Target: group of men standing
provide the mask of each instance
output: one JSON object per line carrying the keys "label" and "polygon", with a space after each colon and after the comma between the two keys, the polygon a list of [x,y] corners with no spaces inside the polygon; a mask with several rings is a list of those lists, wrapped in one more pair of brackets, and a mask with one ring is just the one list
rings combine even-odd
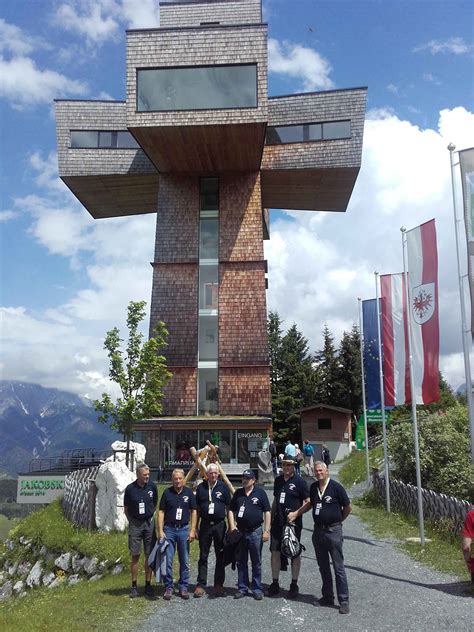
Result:
{"label": "group of men standing", "polygon": [[[334,591],[330,560],[333,564],[339,609],[342,614],[349,613],[349,596],[342,547],[342,523],[351,511],[350,501],[342,485],[330,478],[327,466],[319,461],[314,464],[315,482],[309,487],[305,480],[295,472],[295,459],[285,457],[282,462],[283,473],[275,477],[272,506],[264,489],[256,486],[255,473],[249,469],[242,473],[242,486],[231,496],[228,488],[219,478],[219,469],[215,463],[207,466],[207,478],[197,487],[196,494],[184,484],[184,471],[176,468],[172,474],[172,486],[166,489],[160,500],[156,528],[156,538],[166,544],[166,563],[164,599],[169,600],[173,595],[173,559],[177,549],[179,561],[178,595],[184,599],[189,599],[189,543],[198,537],[200,551],[197,580],[193,595],[197,599],[206,594],[209,552],[213,544],[216,559],[214,575],[213,594],[216,598],[225,596],[225,545],[235,546],[238,577],[235,599],[251,596],[259,602],[264,596],[262,581],[262,544],[270,540],[272,579],[267,595],[273,598],[280,593],[279,577],[282,563],[289,562],[282,553],[282,542],[287,524],[293,524],[296,537],[300,541],[302,529],[302,515],[311,509],[314,523],[312,540],[322,580],[322,596],[318,603],[323,606],[332,606],[334,602]],[[129,520],[129,541],[132,581],[130,597],[138,597],[137,580],[138,561],[142,541],[145,553],[145,596],[154,597],[148,560],[153,536],[152,518],[157,502],[156,488],[149,480],[149,467],[141,463],[137,468],[137,480],[126,488],[124,499],[125,512]],[[287,598],[297,599],[299,592],[298,579],[301,566],[301,556],[297,555],[291,562],[291,582]],[[249,556],[251,569],[251,578],[249,572]]]}

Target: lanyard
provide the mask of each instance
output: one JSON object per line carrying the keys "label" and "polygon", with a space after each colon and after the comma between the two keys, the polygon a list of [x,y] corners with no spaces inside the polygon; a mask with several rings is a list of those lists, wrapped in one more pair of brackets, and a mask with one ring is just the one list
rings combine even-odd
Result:
{"label": "lanyard", "polygon": [[212,501],[212,492],[214,489],[217,483],[217,480],[211,488],[208,483],[208,488],[209,502],[211,505]]}
{"label": "lanyard", "polygon": [[319,483],[318,486],[318,494],[321,501],[323,497],[330,480],[329,478],[328,478],[322,490],[319,487]]}

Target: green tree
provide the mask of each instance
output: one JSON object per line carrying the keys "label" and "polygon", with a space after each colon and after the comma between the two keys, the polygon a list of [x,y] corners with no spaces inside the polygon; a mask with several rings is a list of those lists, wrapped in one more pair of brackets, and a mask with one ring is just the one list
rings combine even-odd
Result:
{"label": "green tree", "polygon": [[349,333],[344,331],[338,351],[335,387],[335,405],[351,410],[357,419],[362,412],[362,389],[361,374],[360,351],[360,337],[358,327],[354,325]]}
{"label": "green tree", "polygon": [[[440,398],[438,402],[434,402],[427,405],[417,405],[417,409],[420,413],[429,412],[446,411],[457,403],[457,400],[450,386],[440,372],[439,374]],[[391,419],[395,421],[411,419],[411,404],[398,406],[391,412]],[[458,403],[463,403],[462,401]]]}
{"label": "green tree", "polygon": [[323,348],[315,354],[315,369],[316,373],[315,377],[316,383],[313,399],[314,403],[318,402],[330,405],[337,405],[335,402],[342,388],[338,384],[338,379],[340,375],[338,364],[337,352],[334,343],[334,337],[326,324],[323,331]]}
{"label": "green tree", "polygon": [[109,360],[109,378],[119,386],[122,395],[114,403],[109,393],[103,393],[101,399],[94,401],[95,410],[102,413],[99,417],[99,422],[108,424],[125,436],[127,443],[127,466],[129,458],[129,447],[134,422],[147,417],[159,415],[162,410],[163,387],[172,374],[167,370],[165,358],[159,351],[167,344],[168,333],[163,322],[159,321],[150,340],[143,342],[144,335],[137,329],[145,317],[146,301],[132,302],[127,307],[127,317],[128,339],[125,350],[121,350],[120,330],[116,327],[107,332],[104,344]]}

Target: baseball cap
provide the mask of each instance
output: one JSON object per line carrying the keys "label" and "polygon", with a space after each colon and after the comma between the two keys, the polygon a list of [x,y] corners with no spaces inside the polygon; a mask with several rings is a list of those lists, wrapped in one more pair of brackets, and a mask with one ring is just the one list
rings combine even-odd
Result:
{"label": "baseball cap", "polygon": [[250,469],[246,469],[242,474],[242,478],[243,477],[251,479],[251,478],[255,479],[255,475],[254,471]]}

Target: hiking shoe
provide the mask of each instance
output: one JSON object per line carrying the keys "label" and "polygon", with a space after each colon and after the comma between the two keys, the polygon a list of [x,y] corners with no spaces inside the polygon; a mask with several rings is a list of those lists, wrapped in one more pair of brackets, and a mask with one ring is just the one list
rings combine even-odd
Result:
{"label": "hiking shoe", "polygon": [[130,590],[129,597],[131,598],[135,598],[139,597],[139,593],[137,588],[136,586],[132,586]]}
{"label": "hiking shoe", "polygon": [[263,593],[261,592],[257,592],[253,595],[255,600],[259,601],[263,600]]}
{"label": "hiking shoe", "polygon": [[293,582],[290,584],[290,588],[288,594],[288,599],[295,599],[298,597],[299,593],[299,588],[297,583]]}
{"label": "hiking shoe", "polygon": [[278,582],[272,582],[270,586],[269,587],[267,594],[269,597],[276,596],[280,591],[280,587]]}
{"label": "hiking shoe", "polygon": [[195,598],[200,598],[205,595],[205,589],[201,586],[197,586],[194,591],[193,596]]}
{"label": "hiking shoe", "polygon": [[330,607],[334,605],[334,600],[333,598],[322,596],[319,600],[319,605],[325,607]]}
{"label": "hiking shoe", "polygon": [[339,609],[339,613],[344,614],[348,614],[350,610],[349,607],[349,603],[347,602],[341,602],[340,605]]}
{"label": "hiking shoe", "polygon": [[145,589],[144,594],[146,598],[151,599],[155,599],[155,591],[153,586],[151,585],[147,585],[149,586],[145,586]]}
{"label": "hiking shoe", "polygon": [[179,590],[179,595],[182,599],[187,600],[188,600],[190,596],[188,590],[185,588],[183,588]]}
{"label": "hiking shoe", "polygon": [[240,599],[246,597],[246,593],[239,591],[237,591],[234,596],[234,599]]}
{"label": "hiking shoe", "polygon": [[165,600],[171,600],[171,599],[173,595],[173,589],[171,588],[166,588],[163,597]]}

